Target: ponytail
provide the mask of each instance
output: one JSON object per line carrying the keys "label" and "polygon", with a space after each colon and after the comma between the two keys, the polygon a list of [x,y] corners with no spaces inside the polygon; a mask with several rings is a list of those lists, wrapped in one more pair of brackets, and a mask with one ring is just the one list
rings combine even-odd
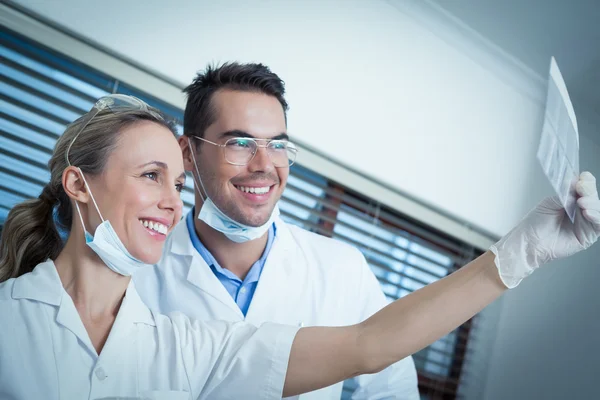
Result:
{"label": "ponytail", "polygon": [[3,228],[0,244],[0,282],[20,276],[33,270],[36,265],[47,260],[56,258],[64,245],[55,225],[53,215],[54,209],[58,202],[58,198],[50,185],[45,186],[38,199],[28,200],[13,207],[9,213]]}

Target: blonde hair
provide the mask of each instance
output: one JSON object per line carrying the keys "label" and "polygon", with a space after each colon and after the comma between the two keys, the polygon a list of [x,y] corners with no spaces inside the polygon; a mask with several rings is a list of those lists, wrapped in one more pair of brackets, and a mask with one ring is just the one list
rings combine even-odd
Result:
{"label": "blonde hair", "polygon": [[62,136],[58,139],[48,166],[51,174],[50,181],[46,184],[38,198],[22,202],[11,209],[4,225],[0,242],[0,282],[31,272],[36,265],[48,259],[56,259],[64,245],[56,225],[66,232],[70,231],[73,218],[73,212],[70,200],[62,187],[62,173],[69,165],[66,159],[66,153],[71,144],[68,156],[71,165],[77,166],[87,175],[93,176],[102,173],[109,155],[117,146],[119,133],[124,129],[141,121],[150,121],[164,126],[176,135],[175,125],[158,110],[148,107],[148,110],[129,110],[114,112],[107,110],[99,112],[84,128],[74,142],[73,141],[86,120],[87,113],[68,126]]}

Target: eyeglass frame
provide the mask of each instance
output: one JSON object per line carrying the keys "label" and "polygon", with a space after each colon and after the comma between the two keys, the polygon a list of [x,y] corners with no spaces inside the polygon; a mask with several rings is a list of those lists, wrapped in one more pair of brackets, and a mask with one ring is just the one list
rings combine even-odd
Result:
{"label": "eyeglass frame", "polygon": [[[281,142],[286,143],[286,146],[292,145],[294,154],[296,156],[298,152],[298,150],[294,143],[290,141],[282,139],[266,139],[242,136],[229,138],[224,144],[219,144],[198,136],[194,135],[189,135],[192,137],[221,148],[225,149],[227,145],[231,140],[242,139],[253,141],[256,145],[257,149],[252,155],[248,161],[243,164],[231,162],[225,156],[225,160],[228,164],[238,166],[245,166],[249,164],[254,158],[258,152],[258,148],[263,148],[267,149],[267,146],[272,142]],[[273,163],[276,168],[288,168],[295,164],[296,158],[294,156],[294,160],[286,166],[278,166]],[[267,143],[263,145],[259,144],[258,141],[266,141]],[[269,153],[267,152],[268,156],[272,163],[273,161]],[[287,147],[286,151],[290,149]]]}
{"label": "eyeglass frame", "polygon": [[99,98],[94,104],[81,124],[82,126],[72,140],[65,154],[65,158],[68,165],[72,166],[68,157],[71,149],[74,142],[97,115],[102,111],[106,109],[110,109],[114,112],[117,112],[110,107],[115,105],[115,99],[121,100],[128,105],[124,107],[118,104],[116,108],[119,110],[140,110],[148,112],[161,120],[165,120],[160,114],[153,111],[149,105],[137,97],[121,94],[110,94]]}

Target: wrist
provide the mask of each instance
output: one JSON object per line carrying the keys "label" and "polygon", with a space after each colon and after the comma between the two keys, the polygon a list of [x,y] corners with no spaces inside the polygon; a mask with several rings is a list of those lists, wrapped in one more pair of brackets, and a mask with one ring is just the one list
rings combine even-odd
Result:
{"label": "wrist", "polygon": [[495,256],[493,262],[501,280],[506,287],[510,289],[514,288],[519,285],[521,281],[532,273],[537,267],[535,260],[529,260],[527,256],[527,244],[521,240],[516,243],[506,243],[506,236],[494,245],[490,247],[489,251]]}
{"label": "wrist", "polygon": [[494,285],[504,290],[512,288],[506,283],[510,283],[508,279],[503,279],[499,268],[497,262],[497,256],[491,248],[485,253],[481,256],[484,260],[484,266],[485,264],[484,273],[485,279],[492,283]]}

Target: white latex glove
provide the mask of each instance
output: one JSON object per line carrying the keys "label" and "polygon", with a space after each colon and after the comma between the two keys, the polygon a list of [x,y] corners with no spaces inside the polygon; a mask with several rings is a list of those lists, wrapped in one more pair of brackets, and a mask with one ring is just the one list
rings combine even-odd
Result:
{"label": "white latex glove", "polygon": [[512,230],[490,249],[495,255],[495,263],[504,284],[509,288],[514,288],[525,278],[541,265],[556,259],[570,256],[591,246],[600,237],[600,204],[595,178],[590,172],[582,172],[576,186],[578,196],[576,214],[573,224],[557,197],[550,197],[543,200]]}

